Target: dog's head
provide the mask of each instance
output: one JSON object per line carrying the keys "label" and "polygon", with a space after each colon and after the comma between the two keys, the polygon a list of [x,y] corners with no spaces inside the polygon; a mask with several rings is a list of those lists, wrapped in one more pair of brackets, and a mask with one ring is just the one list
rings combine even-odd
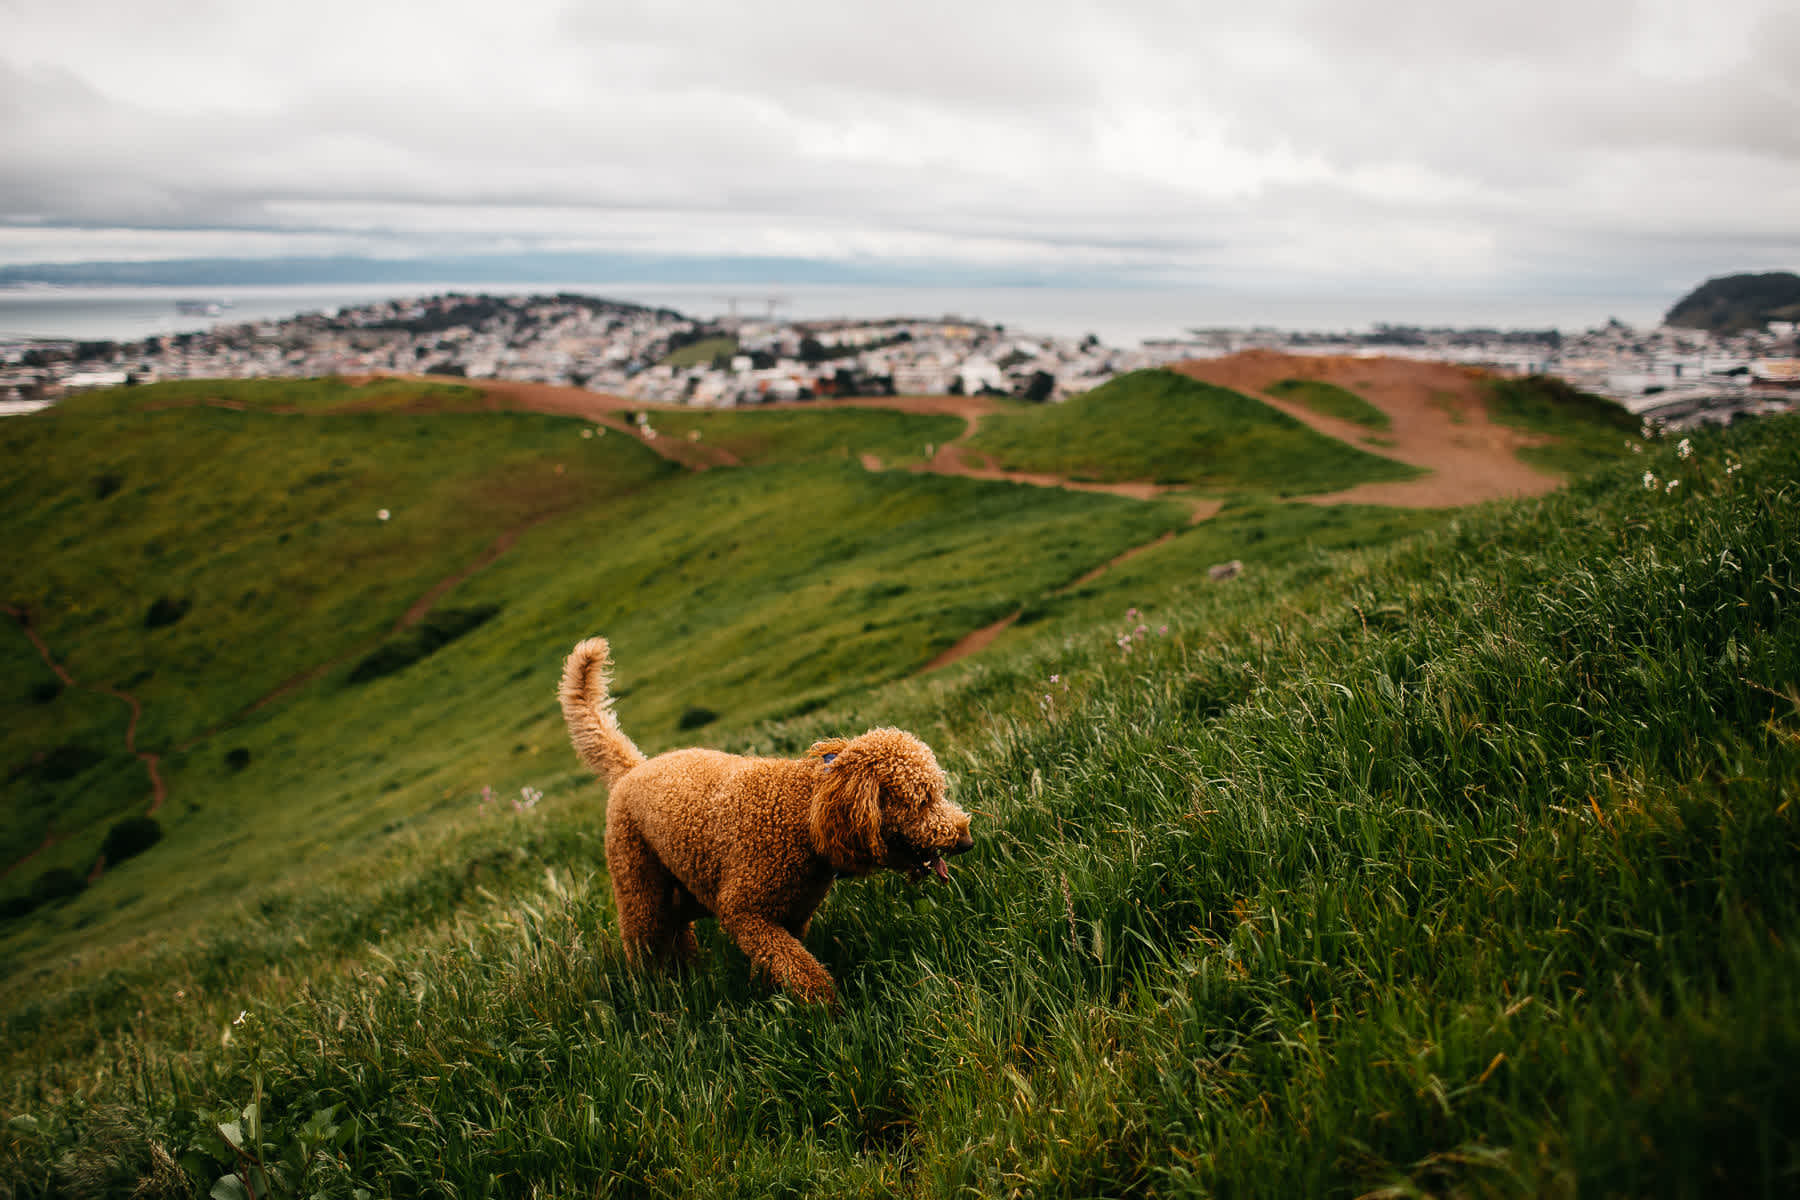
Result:
{"label": "dog's head", "polygon": [[811,815],[813,844],[839,874],[864,875],[883,868],[905,871],[919,879],[929,872],[947,880],[946,858],[972,848],[969,815],[946,798],[947,779],[929,747],[912,735],[896,729],[878,728],[855,738],[823,740],[809,749],[808,756],[817,760]]}

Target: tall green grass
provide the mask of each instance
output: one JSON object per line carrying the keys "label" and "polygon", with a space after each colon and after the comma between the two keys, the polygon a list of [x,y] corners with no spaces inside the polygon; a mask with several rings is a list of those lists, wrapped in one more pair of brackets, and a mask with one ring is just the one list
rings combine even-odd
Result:
{"label": "tall green grass", "polygon": [[1115,625],[1052,637],[946,680],[908,682],[756,730],[746,741],[775,750],[876,717],[917,728],[939,747],[979,838],[945,888],[918,890],[891,876],[835,889],[808,940],[841,982],[842,1013],[798,1009],[750,976],[744,958],[710,930],[704,965],[676,980],[639,976],[622,965],[597,851],[598,805],[550,802],[390,854],[386,880],[239,912],[205,943],[164,951],[153,978],[126,969],[58,999],[13,1006],[7,1022],[6,1172],[21,1194],[202,1193],[236,1161],[216,1128],[255,1098],[269,1159],[305,1144],[307,1120],[331,1112],[342,1143],[311,1160],[308,1187],[389,1195],[1782,1195],[1800,1174],[1800,1008],[1800,828],[1791,797],[1800,785],[1798,424],[1787,420],[1697,437],[1691,459],[1653,446],[1649,491],[1632,465],[1545,499],[1468,512],[1392,554],[1358,553],[1329,573],[1268,570],[1170,606],[1168,628],[1118,644]]}

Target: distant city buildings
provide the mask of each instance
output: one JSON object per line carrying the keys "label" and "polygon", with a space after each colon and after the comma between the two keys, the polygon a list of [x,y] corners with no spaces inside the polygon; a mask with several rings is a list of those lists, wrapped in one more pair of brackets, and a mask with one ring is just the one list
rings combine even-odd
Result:
{"label": "distant city buildings", "polygon": [[846,395],[984,393],[1054,400],[1089,390],[1126,371],[1253,349],[1303,354],[1386,355],[1461,363],[1507,374],[1556,374],[1580,389],[1608,396],[1648,418],[1679,425],[1788,408],[1800,390],[1800,356],[1793,322],[1726,337],[1666,326],[1643,332],[1616,322],[1573,336],[1554,332],[1378,327],[1367,333],[1305,333],[1263,329],[1198,329],[1183,339],[1152,340],[1127,350],[1084,339],[1035,336],[959,316],[823,321],[729,318],[707,322],[677,312],[573,295],[513,297],[454,294],[393,300],[279,321],[220,326],[209,332],[161,336],[138,342],[0,342],[0,413],[32,410],[73,391],[169,379],[395,374],[520,380],[583,388],[658,404],[728,407]]}

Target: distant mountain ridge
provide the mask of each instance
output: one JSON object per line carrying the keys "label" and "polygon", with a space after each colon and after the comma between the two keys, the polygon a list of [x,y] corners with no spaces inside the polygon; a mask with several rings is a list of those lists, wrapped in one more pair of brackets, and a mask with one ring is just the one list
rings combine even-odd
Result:
{"label": "distant mountain ridge", "polygon": [[1667,313],[1664,321],[1669,325],[1700,329],[1722,334],[1760,328],[1772,320],[1800,321],[1800,276],[1790,272],[1744,273],[1710,279],[1676,303]]}
{"label": "distant mountain ridge", "polygon": [[527,253],[393,258],[352,256],[253,258],[215,257],[154,260],[0,265],[0,285],[44,284],[66,286],[262,286],[299,284],[430,283],[480,284],[537,281],[550,285],[619,280],[646,283],[747,283],[937,285],[996,284],[1005,286],[1082,285],[1094,280],[1072,272],[1015,270],[996,275],[992,270],[929,262],[901,265],[773,256],[682,256],[531,252]]}

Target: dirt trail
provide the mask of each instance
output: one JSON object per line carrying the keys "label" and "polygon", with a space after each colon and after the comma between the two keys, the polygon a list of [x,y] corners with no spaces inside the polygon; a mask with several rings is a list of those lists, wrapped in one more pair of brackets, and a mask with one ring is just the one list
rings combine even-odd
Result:
{"label": "dirt trail", "polygon": [[[83,684],[76,680],[68,669],[54,658],[48,646],[32,624],[28,609],[3,604],[0,610],[18,624],[47,666],[66,687],[110,696],[127,704],[131,714],[124,737],[125,749],[145,765],[151,786],[151,800],[145,814],[153,816],[161,809],[167,798],[167,789],[160,773],[160,756],[152,752],[137,750],[136,733],[142,714],[142,704],[134,695],[109,685]],[[52,831],[40,847],[0,872],[0,876],[5,876],[62,840]],[[102,864],[97,864],[90,880],[99,874]]]}
{"label": "dirt trail", "polygon": [[[965,445],[979,427],[980,418],[1000,408],[990,396],[916,396],[833,398],[762,405],[747,411],[790,411],[847,408],[884,409],[911,413],[958,416],[966,426],[956,438],[937,447],[931,461],[906,468],[914,473],[931,473],[1114,495],[1142,501],[1166,496],[1190,505],[1196,522],[1217,512],[1218,503],[1184,494],[1180,487],[1141,482],[1105,483],[1078,481],[1059,475],[1004,470],[987,455],[975,466]],[[616,396],[556,385],[485,380],[474,383],[494,407],[513,407],[530,411],[579,416],[642,438],[641,431],[617,415],[625,411],[657,411],[657,407]],[[691,469],[742,465],[730,452],[720,447],[663,436],[645,442],[654,452]],[[869,470],[887,469],[877,455],[862,455],[861,462]],[[469,383],[432,377],[421,381]]]}
{"label": "dirt trail", "polygon": [[971,632],[917,670],[916,674],[929,674],[983,650],[1008,628],[1018,621],[1023,614],[1022,608],[994,623]]}
{"label": "dirt trail", "polygon": [[[918,670],[916,674],[927,674],[967,657],[984,649],[1024,614],[1022,608],[996,622],[971,632]],[[1054,597],[1064,595],[1095,580],[1110,570],[1139,555],[1169,542],[1177,536],[1177,531],[1170,530],[1150,541],[1128,549],[1050,593]]]}
{"label": "dirt trail", "polygon": [[497,561],[526,533],[565,510],[541,513],[502,533],[467,565],[431,585],[390,628],[375,638],[333,659],[316,665],[286,680],[221,722],[200,732],[175,749],[185,751],[229,728],[246,717],[296,692],[346,663],[369,654],[384,640],[417,625],[428,615],[437,602],[457,586]]}
{"label": "dirt trail", "polygon": [[[1328,436],[1431,471],[1415,482],[1367,484],[1337,493],[1300,498],[1315,505],[1351,502],[1407,507],[1450,507],[1503,497],[1537,495],[1553,489],[1561,482],[1520,462],[1513,451],[1543,440],[1493,423],[1487,416],[1480,389],[1483,373],[1468,368],[1403,359],[1288,355],[1270,351],[1250,351],[1224,358],[1183,362],[1173,368],[1199,380],[1246,392]],[[1190,505],[1190,525],[1215,516],[1223,502],[1150,482],[1094,483],[1052,474],[1005,471],[988,455],[975,455],[966,448],[985,416],[1001,408],[992,398],[980,396],[914,395],[819,400],[759,406],[774,409],[866,408],[961,417],[965,429],[912,471],[1115,495],[1138,500],[1169,498]],[[650,435],[622,415],[629,411],[656,411],[659,407],[616,395],[551,384],[427,376],[405,379],[478,388],[482,410],[521,410],[579,417],[638,440],[664,458],[692,471],[742,465],[727,449],[681,438]],[[1269,385],[1287,378],[1314,379],[1350,389],[1389,415],[1392,428],[1376,433],[1352,422],[1320,415],[1295,402],[1265,393]],[[501,557],[525,531],[548,517],[544,515],[502,535],[470,565],[435,585],[415,602],[387,636],[418,623],[449,590]],[[1018,612],[966,636],[920,669],[933,672],[984,648],[1022,615]],[[220,728],[287,695],[354,657],[354,652],[285,681]],[[107,689],[91,689],[113,694],[134,708],[126,742],[151,771],[155,813],[165,794],[154,754],[138,753],[133,742],[140,708],[133,697]],[[1175,536],[1168,532],[1153,541],[1127,550],[1052,594],[1057,596],[1093,580],[1110,568]],[[451,405],[429,398],[396,411],[448,411]],[[869,470],[887,469],[877,455],[863,454],[862,465]]]}
{"label": "dirt trail", "polygon": [[639,440],[655,453],[683,467],[696,471],[741,465],[734,455],[722,448],[667,435],[646,435],[644,429],[625,419],[622,414],[628,411],[656,411],[656,407],[618,396],[558,385],[496,380],[453,380],[428,377],[429,382],[453,382],[479,388],[492,407],[580,417]]}
{"label": "dirt trail", "polygon": [[[830,408],[863,408],[960,417],[965,425],[959,436],[935,448],[931,461],[906,467],[910,472],[948,475],[1033,486],[1113,495],[1141,501],[1168,498],[1188,505],[1190,525],[1210,518],[1222,508],[1223,501],[1194,495],[1179,487],[1142,482],[1104,483],[1079,481],[1055,474],[1011,471],[1000,468],[990,455],[975,456],[965,445],[978,429],[983,417],[1001,408],[992,398],[983,396],[915,395],[890,397],[863,397],[770,404],[756,409],[799,410]],[[619,397],[544,384],[483,381],[480,385],[487,399],[530,410],[577,416],[628,429],[617,413],[648,407]],[[737,464],[735,458],[721,448],[662,438],[646,444],[673,460],[696,469]],[[929,673],[982,650],[1022,615],[1018,612],[968,634],[921,668],[919,673]],[[1131,548],[1051,594],[1059,595],[1093,580],[1112,567],[1175,536],[1172,531],[1142,545]],[[887,469],[878,455],[860,454],[861,465],[872,472]],[[669,453],[672,446],[681,448],[681,454]]]}
{"label": "dirt trail", "polygon": [[[1430,471],[1430,475],[1408,482],[1367,484],[1335,493],[1300,498],[1313,504],[1364,503],[1403,507],[1453,507],[1501,498],[1542,495],[1562,483],[1517,459],[1517,449],[1544,443],[1544,438],[1497,425],[1487,415],[1483,394],[1484,372],[1463,366],[1387,357],[1312,356],[1253,350],[1226,357],[1177,363],[1171,368],[1195,379],[1247,393],[1330,437]],[[1267,394],[1265,388],[1282,379],[1308,379],[1334,384],[1358,395],[1390,416],[1391,428],[1381,431],[1319,414],[1294,401]]]}

